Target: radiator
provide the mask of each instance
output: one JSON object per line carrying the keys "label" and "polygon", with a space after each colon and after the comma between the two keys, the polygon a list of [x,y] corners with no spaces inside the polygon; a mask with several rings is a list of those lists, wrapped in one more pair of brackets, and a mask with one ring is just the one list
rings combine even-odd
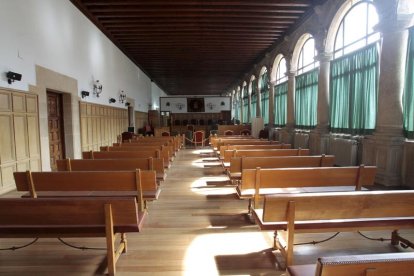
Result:
{"label": "radiator", "polygon": [[308,149],[309,147],[309,134],[307,133],[295,133],[294,136],[294,148],[299,148]]}
{"label": "radiator", "polygon": [[335,165],[342,166],[356,166],[358,158],[357,159],[358,153],[358,142],[353,139],[349,139],[338,137],[330,137],[329,142],[329,149],[328,153],[335,156]]}

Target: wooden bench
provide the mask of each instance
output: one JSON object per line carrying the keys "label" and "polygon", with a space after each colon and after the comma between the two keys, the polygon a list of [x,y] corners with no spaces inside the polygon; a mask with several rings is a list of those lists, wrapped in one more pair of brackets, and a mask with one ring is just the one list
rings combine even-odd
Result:
{"label": "wooden bench", "polygon": [[309,156],[310,152],[309,149],[302,149],[298,148],[300,149],[279,149],[265,150],[261,149],[253,150],[228,150],[224,151],[224,153],[223,164],[224,168],[229,169],[230,167],[230,161],[232,157],[264,157],[287,156]]}
{"label": "wooden bench", "polygon": [[91,196],[137,196],[138,202],[145,201],[149,201],[156,200],[160,194],[160,189],[156,181],[155,171],[143,171],[138,169],[134,171],[89,171],[35,172],[25,171],[27,172],[14,172],[17,191],[24,192],[29,192],[29,195],[22,195],[33,197],[68,197]]}
{"label": "wooden bench", "polygon": [[288,156],[266,157],[235,157],[231,158],[230,163],[229,176],[232,181],[241,181],[242,171],[246,169],[256,169],[257,167],[264,168],[283,168],[306,167],[333,167],[335,159],[333,155],[323,155],[319,156]]}
{"label": "wooden bench", "polygon": [[158,146],[142,145],[138,145],[136,146],[110,146],[100,147],[100,151],[118,152],[123,151],[133,151],[138,152],[154,150],[159,150],[160,152],[160,158],[164,159],[164,164],[167,169],[171,166],[170,160],[171,162],[173,158],[173,153],[165,146]]}
{"label": "wooden bench", "polygon": [[[145,216],[145,212],[138,210],[136,201],[132,198],[47,198],[38,199],[28,198],[24,199],[20,198],[0,198],[0,238],[50,238],[79,237],[105,237],[107,246],[106,253],[109,275],[115,275],[116,271],[116,263],[122,253],[127,252],[127,247],[126,232],[140,232]],[[116,245],[116,240],[120,238],[119,246]]]}
{"label": "wooden bench", "polygon": [[319,167],[287,168],[265,169],[260,168],[243,170],[241,183],[236,188],[237,193],[240,198],[249,198],[249,212],[250,214],[252,204],[251,200],[254,198],[253,207],[258,206],[261,196],[269,194],[280,193],[292,193],[326,191],[343,191],[361,190],[363,186],[370,186],[374,185],[376,170],[375,166],[362,166],[358,167]]}
{"label": "wooden bench", "polygon": [[[275,231],[273,248],[279,250],[285,258],[287,267],[294,264],[294,239],[296,234],[303,233],[323,233],[328,232],[388,230],[393,231],[391,244],[396,245],[405,240],[399,236],[398,229],[414,229],[414,191],[355,191],[353,192],[307,193],[269,195],[265,196],[262,208],[254,209],[253,216],[261,230],[270,230]],[[413,246],[412,242],[406,245]]]}
{"label": "wooden bench", "polygon": [[[121,159],[142,158],[161,158],[160,151],[158,150],[155,150],[151,151],[113,151],[115,152],[104,151],[96,152],[92,151],[82,152],[82,158],[85,159]],[[164,167],[167,168],[169,166],[164,163]]]}
{"label": "wooden bench", "polygon": [[414,252],[406,252],[404,253],[392,253],[376,254],[354,255],[318,258],[317,263],[308,265],[295,265],[287,267],[288,274],[291,276],[316,276],[314,275],[327,276],[331,275],[338,276],[347,276],[351,275],[372,276],[388,275],[389,276],[409,276],[413,275],[414,267]]}
{"label": "wooden bench", "polygon": [[221,146],[220,149],[220,158],[223,159],[225,150],[263,150],[282,149],[290,149],[292,148],[291,144],[278,144],[274,143],[276,144],[256,145],[229,145]]}
{"label": "wooden bench", "polygon": [[156,173],[156,178],[158,182],[165,180],[166,176],[163,159],[157,158],[133,158],[129,159],[70,159],[56,160],[57,166],[57,171],[133,171],[137,169],[144,170],[154,170]]}

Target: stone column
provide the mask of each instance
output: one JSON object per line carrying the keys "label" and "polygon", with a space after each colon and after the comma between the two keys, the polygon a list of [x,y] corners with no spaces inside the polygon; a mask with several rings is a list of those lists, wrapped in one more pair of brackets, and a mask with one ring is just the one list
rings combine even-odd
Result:
{"label": "stone column", "polygon": [[332,54],[324,52],[323,45],[320,50],[318,49],[319,54],[316,58],[319,62],[318,91],[317,114],[317,125],[315,129],[311,131],[310,136],[309,145],[311,154],[326,154],[328,150],[329,134],[329,87],[330,65],[330,61],[332,58]]}
{"label": "stone column", "polygon": [[243,103],[244,105],[243,96],[242,98],[242,93],[240,93],[240,102],[239,100],[240,104],[240,123],[243,124],[243,120],[244,108]]}
{"label": "stone column", "polygon": [[256,112],[255,116],[258,117],[262,117],[261,114],[261,95],[262,97],[259,84],[259,79],[257,79],[257,85],[256,89],[257,93],[257,97],[255,98],[257,98],[256,107]]}
{"label": "stone column", "polygon": [[252,116],[251,111],[251,95],[252,94],[248,93],[248,109],[247,113],[248,111],[247,115],[248,115],[247,121],[251,123],[251,114]]}
{"label": "stone column", "polygon": [[413,16],[401,16],[398,12],[399,0],[375,0],[374,3],[379,14],[380,22],[377,26],[382,35],[382,46],[380,60],[380,70],[378,98],[378,107],[376,125],[376,129],[373,135],[367,137],[363,142],[363,163],[370,165],[378,166],[376,182],[388,186],[402,184],[402,163],[404,140],[402,129],[403,116],[402,111],[402,96],[404,85],[404,79],[406,59],[406,50],[408,35],[408,28]]}
{"label": "stone column", "polygon": [[293,141],[295,124],[294,102],[295,82],[296,72],[297,71],[288,69],[288,73],[287,74],[288,78],[288,82],[287,105],[287,122],[286,127],[284,127],[281,131],[279,135],[279,141],[283,143],[288,143],[293,145]]}
{"label": "stone column", "polygon": [[271,81],[268,82],[269,88],[269,128],[275,127],[274,126],[274,119],[275,115],[274,108],[275,110],[274,101],[274,89],[275,83]]}

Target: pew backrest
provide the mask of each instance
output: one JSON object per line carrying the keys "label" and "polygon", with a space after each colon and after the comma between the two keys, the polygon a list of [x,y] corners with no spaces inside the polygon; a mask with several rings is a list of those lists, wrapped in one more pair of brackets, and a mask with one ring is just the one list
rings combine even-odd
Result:
{"label": "pew backrest", "polygon": [[154,150],[150,151],[137,151],[115,152],[106,152],[108,151],[100,152],[94,152],[92,151],[82,152],[82,158],[85,159],[113,159],[134,158],[160,158],[160,151],[158,150]]}
{"label": "pew backrest", "polygon": [[281,144],[274,140],[275,144],[257,145],[229,145],[221,146],[220,149],[220,156],[224,157],[224,151],[227,150],[263,150],[282,149],[290,149],[292,148],[291,144]]}
{"label": "pew backrest", "polygon": [[224,151],[224,162],[230,162],[231,158],[234,157],[261,157],[282,156],[308,156],[310,153],[309,149],[273,149],[267,150],[263,149],[251,150],[246,150],[242,149],[244,150],[228,150]]}

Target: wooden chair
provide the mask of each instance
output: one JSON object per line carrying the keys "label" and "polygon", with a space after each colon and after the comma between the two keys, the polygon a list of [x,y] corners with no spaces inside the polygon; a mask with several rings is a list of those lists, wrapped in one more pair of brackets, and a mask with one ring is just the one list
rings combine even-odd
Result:
{"label": "wooden chair", "polygon": [[226,130],[224,133],[225,136],[229,136],[234,134],[235,133],[231,130]]}
{"label": "wooden chair", "polygon": [[204,131],[195,131],[193,137],[193,141],[196,148],[199,143],[202,147],[204,147],[204,143],[205,135]]}
{"label": "wooden chair", "polygon": [[161,133],[161,136],[170,136],[170,132],[165,131]]}
{"label": "wooden chair", "polygon": [[251,135],[251,131],[248,129],[243,129],[240,133],[240,135]]}

